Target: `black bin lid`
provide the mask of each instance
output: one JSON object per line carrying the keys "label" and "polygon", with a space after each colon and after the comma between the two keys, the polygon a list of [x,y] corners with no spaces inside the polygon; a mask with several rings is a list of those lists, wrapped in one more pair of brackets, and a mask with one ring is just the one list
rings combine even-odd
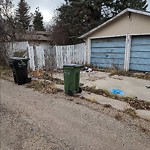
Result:
{"label": "black bin lid", "polygon": [[17,57],[10,57],[10,60],[29,60],[29,58]]}
{"label": "black bin lid", "polygon": [[30,58],[17,57],[10,57],[9,61],[10,63],[15,62],[17,62],[20,61],[18,62],[23,61],[28,61],[29,59]]}

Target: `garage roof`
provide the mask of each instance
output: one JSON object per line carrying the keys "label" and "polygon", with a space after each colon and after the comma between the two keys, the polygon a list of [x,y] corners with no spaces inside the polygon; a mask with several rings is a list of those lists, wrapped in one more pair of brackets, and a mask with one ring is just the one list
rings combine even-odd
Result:
{"label": "garage roof", "polygon": [[78,38],[85,38],[92,33],[99,29],[100,29],[109,23],[113,21],[119,17],[123,15],[128,12],[130,12],[142,15],[150,16],[150,12],[146,12],[142,11],[129,8],[128,8],[124,10],[118,14],[114,17],[104,23],[93,29],[81,36]]}

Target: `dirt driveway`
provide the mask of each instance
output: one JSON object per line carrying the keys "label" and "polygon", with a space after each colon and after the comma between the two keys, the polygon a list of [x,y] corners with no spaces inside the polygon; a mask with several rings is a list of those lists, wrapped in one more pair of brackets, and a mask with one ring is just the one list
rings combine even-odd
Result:
{"label": "dirt driveway", "polygon": [[[68,149],[73,150],[118,150],[116,149],[125,150],[149,150],[150,144],[150,122],[138,119],[133,119],[125,115],[123,120],[119,120],[115,119],[112,115],[116,112],[110,108],[105,108],[101,106],[94,109],[90,105],[77,103],[76,101],[81,99],[66,96],[62,93],[54,95],[50,94],[42,94],[31,89],[28,89],[24,86],[20,86],[16,85],[12,82],[0,79],[0,95],[1,101],[0,106],[0,144],[1,150],[22,150],[20,149],[29,150],[64,150]],[[143,123],[149,131],[148,132],[143,128],[139,127],[140,123]]]}

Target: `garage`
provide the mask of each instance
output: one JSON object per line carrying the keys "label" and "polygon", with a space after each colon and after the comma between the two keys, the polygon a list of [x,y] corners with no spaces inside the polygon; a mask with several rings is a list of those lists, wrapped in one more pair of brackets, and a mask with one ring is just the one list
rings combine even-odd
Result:
{"label": "garage", "polygon": [[109,38],[97,39],[93,39],[91,42],[91,63],[94,67],[95,66],[102,68],[114,68],[123,69],[124,67],[125,48],[125,43],[126,37],[121,37],[117,38],[117,37],[115,38]]}
{"label": "garage", "polygon": [[143,36],[132,36],[131,48],[130,61],[130,70],[143,71],[150,71],[150,35],[147,35]]}
{"label": "garage", "polygon": [[79,38],[85,39],[86,47],[86,63],[100,68],[112,68],[119,69],[127,71],[129,70],[138,71],[150,72],[150,12],[147,12],[128,8],[123,11],[107,21],[86,33]]}

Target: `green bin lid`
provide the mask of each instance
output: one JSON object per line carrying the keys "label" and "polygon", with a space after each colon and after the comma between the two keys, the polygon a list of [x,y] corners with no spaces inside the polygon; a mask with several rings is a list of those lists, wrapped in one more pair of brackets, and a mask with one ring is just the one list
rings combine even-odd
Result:
{"label": "green bin lid", "polygon": [[68,67],[79,68],[83,67],[83,65],[77,64],[65,64],[67,65],[63,65],[63,67]]}

